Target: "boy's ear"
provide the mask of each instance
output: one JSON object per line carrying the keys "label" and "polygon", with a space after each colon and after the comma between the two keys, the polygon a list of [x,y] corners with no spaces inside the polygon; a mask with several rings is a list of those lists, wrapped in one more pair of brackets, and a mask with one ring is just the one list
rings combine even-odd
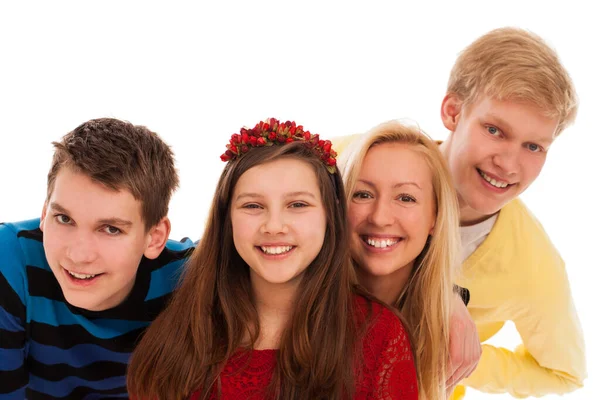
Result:
{"label": "boy's ear", "polygon": [[47,213],[47,202],[44,202],[44,203],[41,215],[39,229],[43,231],[43,227],[44,223]]}
{"label": "boy's ear", "polygon": [[166,244],[169,237],[171,228],[170,221],[167,217],[163,217],[157,224],[150,228],[147,234],[147,243],[146,248],[144,252],[144,256],[149,259],[154,259],[158,257],[164,248]]}
{"label": "boy's ear", "polygon": [[444,97],[441,108],[441,115],[442,121],[444,125],[449,131],[454,132],[456,129],[462,109],[462,102],[456,94],[450,93]]}

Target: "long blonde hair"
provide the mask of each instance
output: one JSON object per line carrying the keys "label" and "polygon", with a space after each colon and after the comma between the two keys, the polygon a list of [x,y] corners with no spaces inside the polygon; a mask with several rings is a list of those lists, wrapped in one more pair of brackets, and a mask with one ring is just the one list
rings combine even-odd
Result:
{"label": "long blonde hair", "polygon": [[[342,153],[339,159],[339,164],[346,189],[346,201],[348,205],[354,193],[357,180],[367,153],[372,147],[385,142],[397,142],[410,145],[421,154],[431,170],[436,208],[436,220],[434,230],[423,250],[417,258],[410,278],[395,305],[399,310],[411,334],[417,369],[419,388],[419,398],[430,400],[445,399],[446,395],[445,389],[446,373],[449,361],[449,325],[453,285],[459,264],[458,257],[460,248],[458,203],[450,174],[437,144],[419,129],[396,121],[389,121],[377,126],[365,134],[356,137]],[[355,268],[361,267],[355,263]]]}

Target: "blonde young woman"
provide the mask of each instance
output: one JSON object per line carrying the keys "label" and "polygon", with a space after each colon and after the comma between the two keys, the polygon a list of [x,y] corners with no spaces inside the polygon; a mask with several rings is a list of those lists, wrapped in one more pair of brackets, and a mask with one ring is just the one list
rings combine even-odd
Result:
{"label": "blonde young woman", "polygon": [[451,374],[449,340],[451,305],[454,300],[453,285],[458,266],[459,242],[457,199],[447,167],[437,145],[417,128],[393,120],[379,125],[364,135],[352,137],[353,142],[341,153],[340,164],[345,185],[351,234],[351,252],[359,282],[374,295],[399,310],[411,332],[417,366],[419,398],[432,400],[446,398],[446,381]]}

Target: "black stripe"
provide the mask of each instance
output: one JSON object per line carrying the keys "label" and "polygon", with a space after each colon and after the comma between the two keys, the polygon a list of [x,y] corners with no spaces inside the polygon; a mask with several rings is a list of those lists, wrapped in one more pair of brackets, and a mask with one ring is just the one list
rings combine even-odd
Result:
{"label": "black stripe", "polygon": [[76,367],[66,364],[56,364],[50,365],[44,364],[30,357],[27,362],[30,373],[38,377],[51,381],[58,381],[72,376],[81,378],[90,381],[94,381],[126,375],[127,364],[117,362],[105,361],[100,361],[81,367]]}
{"label": "black stripe", "polygon": [[115,399],[124,400],[123,396],[118,398],[110,395],[114,395],[127,393],[126,386],[104,390],[99,390],[86,387],[78,387],[75,389],[68,395],[64,397],[52,397],[44,393],[39,392],[29,389],[28,388],[26,394],[28,400],[67,400],[82,399],[91,394],[104,394],[101,398],[105,400],[111,399]]}
{"label": "black stripe", "polygon": [[159,256],[155,259],[148,259],[145,257],[143,257],[140,267],[148,268],[151,271],[157,270],[170,263],[174,261],[181,260],[190,257],[195,247],[191,247],[185,250],[178,251],[174,251],[169,249],[165,247]]}
{"label": "black stripe", "polygon": [[9,331],[2,329],[0,329],[1,348],[6,349],[19,349],[24,348],[25,344],[26,334],[24,331],[15,332]]}
{"label": "black stripe", "polygon": [[24,387],[28,382],[28,376],[24,366],[22,366],[19,369],[10,371],[0,371],[0,394],[13,392],[18,389]]}
{"label": "black stripe", "polygon": [[25,322],[26,310],[24,305],[18,295],[9,283],[4,275],[0,273],[0,293],[2,293],[2,302],[0,305],[8,312],[14,316],[20,318],[24,325]]}
{"label": "black stripe", "polygon": [[26,267],[26,271],[29,287],[29,294],[32,296],[44,297],[51,300],[55,300],[64,302],[65,300],[61,288],[52,271],[28,265]]}
{"label": "black stripe", "polygon": [[39,227],[33,230],[22,230],[17,233],[17,238],[23,237],[29,239],[35,240],[39,242],[43,242],[43,234]]}
{"label": "black stripe", "polygon": [[80,325],[67,325],[58,327],[32,321],[30,324],[31,340],[46,345],[54,346],[62,349],[66,349],[81,344],[92,344],[97,345],[106,349],[118,352],[131,352],[139,336],[146,328],[136,329],[120,336],[108,339],[101,339],[96,337],[91,334]]}

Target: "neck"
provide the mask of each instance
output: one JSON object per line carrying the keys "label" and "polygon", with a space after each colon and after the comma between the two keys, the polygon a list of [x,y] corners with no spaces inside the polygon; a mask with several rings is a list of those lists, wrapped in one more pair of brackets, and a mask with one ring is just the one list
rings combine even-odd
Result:
{"label": "neck", "polygon": [[460,215],[460,226],[471,226],[477,224],[486,220],[495,214],[484,214],[477,211],[470,207],[467,203],[463,201],[462,197],[458,194],[459,209]]}
{"label": "neck", "polygon": [[413,268],[414,262],[411,263],[401,268],[390,274],[381,276],[373,275],[358,267],[357,271],[359,280],[364,287],[372,294],[380,300],[391,306],[396,306],[397,301],[407,285],[409,279]]}
{"label": "neck", "polygon": [[259,319],[260,329],[260,334],[257,343],[253,344],[255,349],[273,349],[279,347],[280,339],[290,317],[295,299],[298,282],[292,282],[281,284],[274,284],[266,282],[260,278],[254,279],[251,278],[254,295],[255,303]]}

